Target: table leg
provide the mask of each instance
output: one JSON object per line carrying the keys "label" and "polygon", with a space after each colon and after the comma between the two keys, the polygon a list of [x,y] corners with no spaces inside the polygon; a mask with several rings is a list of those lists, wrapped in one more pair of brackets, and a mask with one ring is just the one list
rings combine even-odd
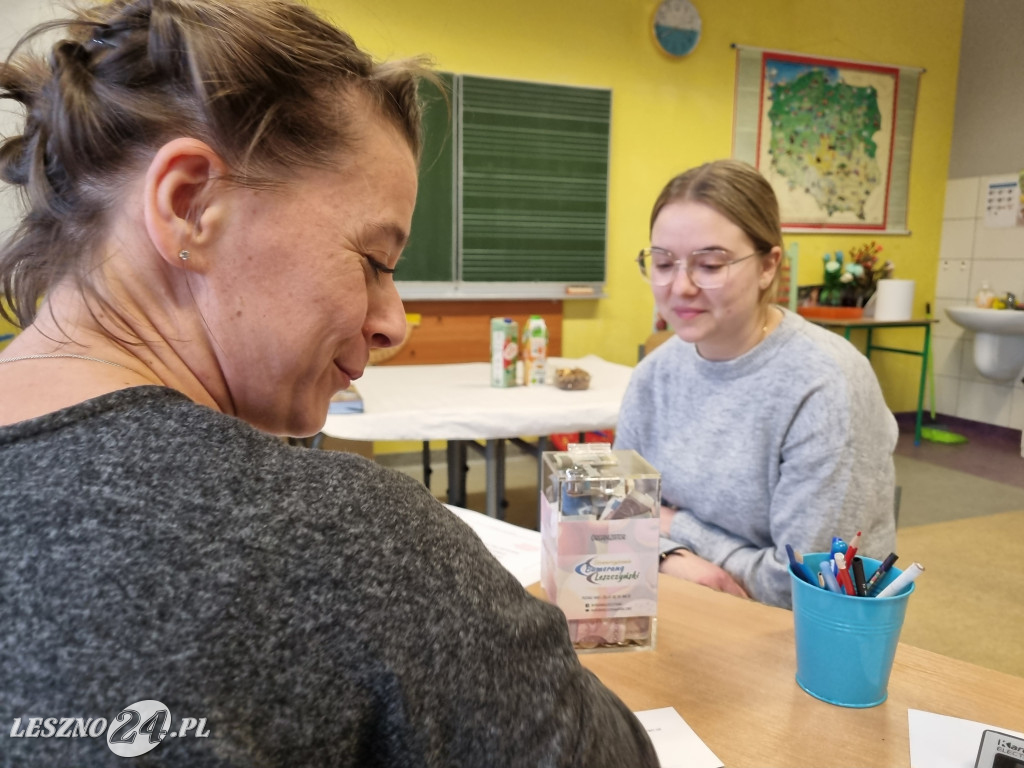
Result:
{"label": "table leg", "polygon": [[541,513],[540,498],[544,491],[542,483],[544,474],[543,453],[551,449],[548,438],[545,435],[538,438],[537,445],[538,479],[537,483],[538,493],[538,502],[536,530],[540,531],[541,523]]}
{"label": "table leg", "polygon": [[430,445],[429,441],[423,441],[422,446],[423,483],[429,491],[430,490],[431,482],[431,475],[433,471],[431,467]]}
{"label": "table leg", "polygon": [[448,503],[462,507],[466,506],[466,475],[468,468],[466,461],[466,446],[464,441],[458,440],[449,440],[447,444],[448,498]]}
{"label": "table leg", "polygon": [[916,416],[914,438],[914,446],[920,445],[921,440],[922,420],[922,410],[927,377],[927,369],[930,353],[930,325],[924,325],[924,344],[922,356],[922,363]]}
{"label": "table leg", "polygon": [[485,453],[486,469],[486,506],[485,511],[488,516],[504,520],[505,513],[505,441],[501,439],[488,439],[486,443]]}

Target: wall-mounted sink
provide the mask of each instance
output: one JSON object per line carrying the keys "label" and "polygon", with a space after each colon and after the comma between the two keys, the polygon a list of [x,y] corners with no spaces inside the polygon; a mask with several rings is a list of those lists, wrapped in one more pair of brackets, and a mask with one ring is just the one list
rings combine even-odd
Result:
{"label": "wall-mounted sink", "polygon": [[1007,309],[1001,310],[971,306],[946,307],[946,313],[953,322],[974,333],[974,361],[978,370],[983,376],[998,381],[1009,381],[1015,379],[1024,367],[1024,311]]}

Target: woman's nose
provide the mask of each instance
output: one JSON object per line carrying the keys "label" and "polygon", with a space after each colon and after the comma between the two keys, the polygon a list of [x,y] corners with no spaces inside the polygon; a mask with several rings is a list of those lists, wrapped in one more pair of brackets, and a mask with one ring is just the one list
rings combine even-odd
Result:
{"label": "woman's nose", "polygon": [[371,297],[371,306],[367,318],[366,329],[369,335],[370,348],[384,348],[398,345],[404,340],[406,333],[406,316],[404,306],[397,289],[392,281],[388,281],[376,296]]}
{"label": "woman's nose", "polygon": [[686,262],[680,261],[677,266],[675,273],[670,284],[670,289],[672,293],[683,295],[691,295],[697,293],[700,289],[692,280],[688,271]]}

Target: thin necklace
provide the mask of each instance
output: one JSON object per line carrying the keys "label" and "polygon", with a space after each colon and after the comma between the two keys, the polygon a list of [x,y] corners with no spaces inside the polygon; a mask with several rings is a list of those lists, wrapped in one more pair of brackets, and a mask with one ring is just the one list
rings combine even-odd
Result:
{"label": "thin necklace", "polygon": [[8,358],[0,358],[0,365],[20,361],[27,360],[61,358],[71,358],[101,363],[130,370],[132,370],[123,365],[112,361],[83,355],[68,353],[55,353],[53,354],[36,354],[19,356]]}

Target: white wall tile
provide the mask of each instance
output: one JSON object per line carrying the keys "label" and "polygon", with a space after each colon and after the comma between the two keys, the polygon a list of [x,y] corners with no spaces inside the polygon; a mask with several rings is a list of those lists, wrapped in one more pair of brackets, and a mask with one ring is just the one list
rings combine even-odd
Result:
{"label": "white wall tile", "polygon": [[956,416],[963,418],[1001,426],[1009,426],[1014,394],[1012,386],[1004,386],[994,383],[983,383],[972,381],[961,381],[958,398]]}
{"label": "white wall tile", "polygon": [[954,179],[947,181],[944,212],[944,219],[957,219],[974,218],[977,207],[978,188],[980,183],[980,177],[970,177],[968,178]]}
{"label": "white wall tile", "polygon": [[932,360],[933,370],[936,376],[957,377],[961,375],[961,370],[963,347],[963,340],[940,337],[933,335],[931,342]]}
{"label": "white wall tile", "polygon": [[1020,260],[1024,259],[1024,226],[994,228],[985,226],[983,221],[978,221],[974,234],[974,241],[972,250],[974,259],[991,259]]}
{"label": "white wall tile", "polygon": [[970,302],[973,298],[969,291],[970,285],[971,263],[968,259],[940,259],[936,281],[936,297],[954,299],[961,303]]}
{"label": "white wall tile", "polygon": [[935,382],[935,398],[936,412],[948,415],[955,415],[957,412],[957,404],[959,389],[961,384],[960,379],[954,376],[946,376],[936,375],[934,380]]}
{"label": "white wall tile", "polygon": [[976,212],[977,217],[984,219],[986,211],[986,206],[988,190],[988,185],[1018,181],[1018,177],[1015,173],[993,176],[988,176],[979,178]]}
{"label": "white wall tile", "polygon": [[974,245],[975,231],[980,224],[977,219],[944,220],[942,224],[939,259],[963,260],[972,258]]}

